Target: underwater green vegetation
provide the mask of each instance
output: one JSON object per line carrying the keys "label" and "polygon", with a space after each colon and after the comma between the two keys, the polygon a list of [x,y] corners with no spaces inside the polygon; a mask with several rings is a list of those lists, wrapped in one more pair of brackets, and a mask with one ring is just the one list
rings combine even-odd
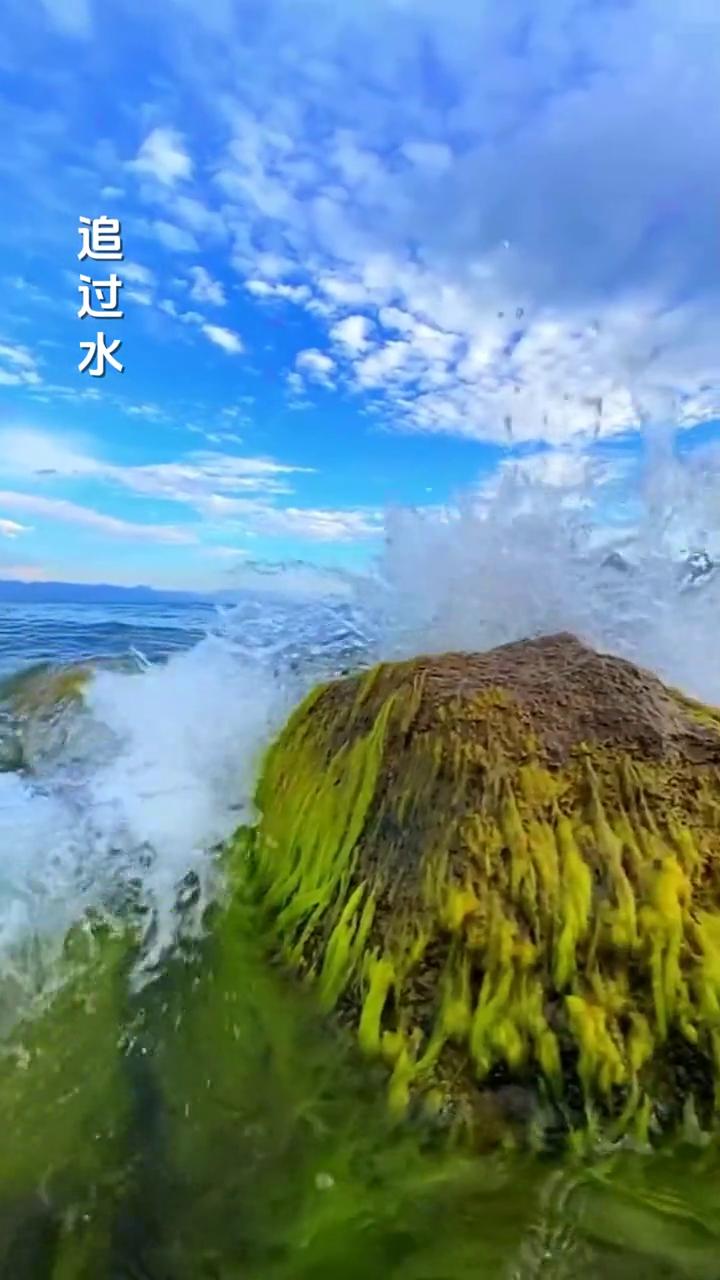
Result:
{"label": "underwater green vegetation", "polygon": [[0,1276],[9,1280],[154,1280],[333,1280],[340,1274],[352,1280],[470,1280],[534,1276],[714,1280],[720,1246],[720,1164],[716,1147],[689,1131],[682,1143],[651,1157],[628,1146],[584,1156],[570,1152],[541,1158],[531,1152],[499,1150],[479,1157],[446,1142],[443,1133],[427,1122],[399,1123],[389,1115],[380,1071],[339,1036],[312,998],[271,962],[253,903],[237,898],[216,912],[206,939],[176,952],[149,986],[133,980],[134,938],[89,925],[71,939],[83,954],[70,957],[66,984],[33,1018],[15,1030],[0,1061],[0,1117],[4,1123],[0,1172]]}
{"label": "underwater green vegetation", "polygon": [[[143,968],[142,920],[113,926],[89,916],[68,935],[56,983],[0,1044],[0,1279],[15,1280],[371,1280],[558,1280],[590,1274],[598,1280],[717,1280],[720,1251],[720,1155],[716,1135],[720,978],[717,863],[719,715],[632,671],[580,663],[573,678],[567,644],[560,646],[563,694],[551,685],[552,653],[538,662],[543,693],[455,659],[399,664],[322,686],[298,708],[262,762],[256,826],[241,829],[218,856],[224,889],[206,910],[201,937],[183,933],[150,976]],[[635,720],[616,719],[632,694]]]}

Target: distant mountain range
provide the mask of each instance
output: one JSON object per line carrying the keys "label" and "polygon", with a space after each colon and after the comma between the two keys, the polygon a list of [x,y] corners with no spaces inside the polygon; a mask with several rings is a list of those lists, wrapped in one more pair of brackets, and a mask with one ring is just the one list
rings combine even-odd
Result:
{"label": "distant mountain range", "polygon": [[[153,588],[145,585],[128,586],[42,581],[30,582],[0,578],[0,608],[5,604],[42,604],[47,603],[70,604],[159,604],[174,605],[213,604],[236,604],[256,597],[255,591],[247,588],[223,589],[213,592],[173,591]],[[720,569],[720,563],[702,550],[685,556],[678,565],[681,575],[681,587],[686,588],[703,586]],[[602,565],[629,574],[636,571],[632,563],[616,550],[603,557]]]}
{"label": "distant mountain range", "polygon": [[141,585],[126,587],[108,584],[82,584],[44,581],[30,582],[0,579],[0,606],[5,603],[114,604],[153,604],[185,604],[210,603],[239,597],[242,593],[223,592],[214,594],[206,594],[182,591],[159,590]]}

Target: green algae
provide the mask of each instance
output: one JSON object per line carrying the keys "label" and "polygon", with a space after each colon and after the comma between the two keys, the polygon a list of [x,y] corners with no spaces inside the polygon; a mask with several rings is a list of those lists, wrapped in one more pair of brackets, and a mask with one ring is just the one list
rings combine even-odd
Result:
{"label": "green algae", "polygon": [[[380,667],[354,683],[323,686],[298,710],[268,754],[258,794],[260,823],[239,833],[221,857],[227,890],[205,919],[205,936],[176,947],[147,986],[132,980],[135,938],[95,927],[73,931],[55,998],[13,1033],[0,1056],[0,1275],[19,1280],[301,1280],[470,1280],[591,1275],[598,1280],[716,1280],[720,1227],[720,1156],[710,1132],[720,1051],[720,916],[717,885],[718,809],[716,770],[675,754],[664,760],[585,742],[560,763],[550,761],[527,718],[504,689],[428,706],[426,683],[413,664]],[[662,1126],[679,1140],[646,1155]],[[558,1129],[565,1143],[562,1156],[547,1147]],[[467,1132],[476,1145],[496,1150],[470,1157]]]}
{"label": "green algae", "polygon": [[53,1260],[52,1280],[93,1280],[104,1273],[108,1260],[111,1207],[122,1196],[127,1174],[127,1154],[124,1143],[130,1100],[121,1067],[118,1040],[125,1022],[123,1011],[130,950],[128,937],[86,923],[69,934],[55,998],[34,1017],[28,1017],[0,1048],[0,1115],[4,1136],[0,1149],[0,1260],[15,1255],[29,1229],[29,1241],[44,1236]]}
{"label": "green algae", "polygon": [[[299,708],[268,754],[257,794],[260,816],[253,863],[254,880],[286,960],[319,987],[324,1007],[354,1026],[362,1052],[388,1066],[392,1109],[403,1111],[415,1096],[436,1088],[472,1111],[475,1096],[496,1081],[519,1081],[535,1091],[541,1108],[551,1103],[567,1129],[594,1132],[599,1116],[642,1140],[679,1122],[681,1110],[672,1095],[678,1053],[694,1060],[693,1096],[705,1125],[713,1124],[712,1087],[720,1061],[720,793],[717,768],[672,751],[664,760],[612,745],[578,741],[562,764],[552,762],[522,706],[506,688],[489,688],[435,701],[427,700],[421,662],[379,666],[367,674],[319,689]],[[720,735],[720,715],[667,690],[679,713]]]}
{"label": "green algae", "polygon": [[510,1152],[476,1158],[448,1149],[431,1122],[394,1125],[384,1107],[377,1069],[364,1063],[324,1016],[310,993],[268,961],[269,938],[243,885],[252,862],[252,839],[246,835],[224,859],[233,892],[206,918],[206,936],[169,954],[154,981],[138,990],[130,979],[133,939],[80,934],[73,942],[89,953],[71,956],[68,986],[20,1032],[5,1060],[0,1089],[5,1127],[0,1184],[0,1274],[11,1280],[228,1280],[376,1280],[494,1280],[501,1275],[568,1280],[580,1274],[638,1280],[712,1280],[716,1272],[720,1175],[717,1147],[688,1146],[650,1161],[623,1150],[608,1158],[545,1160]]}
{"label": "green algae", "polygon": [[[353,854],[377,786],[386,727],[394,706],[389,699],[367,734],[350,747],[341,746],[324,771],[319,771],[304,724],[318,697],[316,692],[291,720],[288,729],[294,740],[293,779],[289,778],[283,753],[271,751],[267,758],[257,801],[269,815],[256,853],[259,875],[272,884],[268,892],[269,903],[278,907],[278,928],[290,956],[297,961],[302,955],[305,943],[320,917],[345,895],[353,869]],[[350,905],[344,903],[325,957],[322,983],[326,1000],[338,1000],[349,972],[358,961],[370,923],[371,896],[361,883],[352,892]]]}
{"label": "green algae", "polygon": [[64,667],[56,667],[49,663],[39,663],[0,681],[0,705],[5,705],[14,713],[22,717],[48,711],[61,706],[81,703],[86,687],[93,674],[93,668],[80,664]]}

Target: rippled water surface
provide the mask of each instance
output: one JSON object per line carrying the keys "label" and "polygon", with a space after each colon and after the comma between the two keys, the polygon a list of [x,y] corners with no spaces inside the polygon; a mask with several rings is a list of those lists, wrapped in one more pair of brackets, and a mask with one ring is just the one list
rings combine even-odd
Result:
{"label": "rippled water surface", "polygon": [[164,659],[199,642],[203,637],[216,612],[212,606],[122,605],[64,605],[50,603],[39,605],[6,604],[0,607],[0,674],[12,672],[22,666],[43,662],[81,662],[87,659],[125,657],[133,650],[141,651],[149,661]]}

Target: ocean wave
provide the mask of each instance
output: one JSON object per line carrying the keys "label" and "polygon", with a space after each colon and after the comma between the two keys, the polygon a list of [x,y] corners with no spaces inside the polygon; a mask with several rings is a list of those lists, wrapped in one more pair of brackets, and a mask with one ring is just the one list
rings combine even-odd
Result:
{"label": "ocean wave", "polygon": [[139,885],[153,923],[155,954],[174,937],[177,886],[192,872],[210,894],[214,850],[240,822],[250,819],[259,756],[293,704],[314,682],[375,661],[450,649],[480,649],[545,632],[570,630],[587,642],[652,668],[668,681],[710,702],[720,702],[720,672],[715,655],[720,583],[708,542],[708,486],[690,483],[681,463],[645,489],[644,505],[626,510],[590,469],[574,474],[572,483],[548,483],[516,470],[490,495],[476,488],[452,508],[391,513],[381,560],[365,574],[345,575],[346,597],[283,598],[283,574],[274,575],[272,593],[203,614],[170,609],[152,617],[135,608],[131,617],[73,611],[6,615],[1,627],[16,649],[20,627],[25,668],[33,659],[58,664],[92,661],[84,697],[20,716],[0,707],[0,744],[5,743],[7,773],[0,773],[0,949],[15,955],[24,933],[52,942],[90,904],[121,902],[124,885]]}

